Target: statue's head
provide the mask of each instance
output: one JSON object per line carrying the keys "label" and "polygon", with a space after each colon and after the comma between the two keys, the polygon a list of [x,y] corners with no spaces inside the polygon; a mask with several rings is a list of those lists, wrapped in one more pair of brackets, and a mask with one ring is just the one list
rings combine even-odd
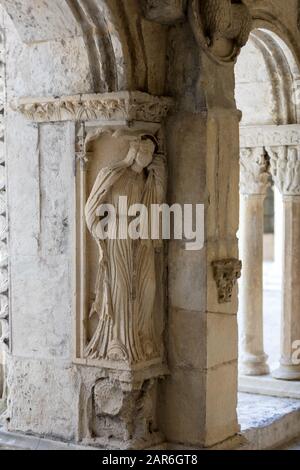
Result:
{"label": "statue's head", "polygon": [[126,157],[124,161],[123,160],[123,165],[127,167],[131,167],[138,173],[140,173],[151,164],[154,154],[159,151],[159,143],[156,137],[150,133],[147,133],[147,131],[139,131],[125,130],[121,129],[116,131],[113,135],[115,138],[119,138],[123,139],[129,143],[129,149]]}
{"label": "statue's head", "polygon": [[156,146],[153,140],[147,136],[143,136],[143,137],[135,141],[131,142],[130,147],[130,153],[133,152],[135,153],[135,157],[133,165],[135,171],[140,173],[151,164],[155,152]]}
{"label": "statue's head", "polygon": [[153,157],[155,150],[155,145],[152,140],[146,138],[141,140],[139,146],[138,151],[136,157],[136,163],[143,168],[145,168],[149,166],[153,159]]}

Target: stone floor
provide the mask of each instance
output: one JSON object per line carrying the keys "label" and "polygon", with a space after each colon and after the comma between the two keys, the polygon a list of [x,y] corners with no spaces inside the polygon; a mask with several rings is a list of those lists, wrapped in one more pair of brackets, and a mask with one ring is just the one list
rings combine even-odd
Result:
{"label": "stone floor", "polygon": [[[241,427],[241,431],[244,432],[249,429],[266,426],[286,415],[295,411],[300,411],[300,400],[280,398],[242,393],[239,393],[238,410],[239,423]],[[299,424],[299,434],[300,432],[300,422]]]}
{"label": "stone floor", "polygon": [[281,449],[292,450],[297,446],[300,441],[300,436],[297,440],[296,438],[300,433],[300,400],[281,398],[244,393],[240,393],[238,398],[238,417],[242,434],[247,441],[241,447],[245,450],[262,450]]}

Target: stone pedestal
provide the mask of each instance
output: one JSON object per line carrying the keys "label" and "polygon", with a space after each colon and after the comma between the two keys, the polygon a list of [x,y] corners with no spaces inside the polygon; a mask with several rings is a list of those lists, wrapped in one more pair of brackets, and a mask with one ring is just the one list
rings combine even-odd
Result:
{"label": "stone pedestal", "polygon": [[162,367],[156,367],[134,373],[127,372],[119,373],[112,369],[103,369],[78,366],[78,370],[80,378],[80,389],[78,393],[79,398],[80,424],[77,440],[87,445],[118,450],[140,450],[162,444],[165,436],[160,432],[156,413],[157,403],[158,381],[159,377],[164,378],[167,374],[167,369]]}
{"label": "stone pedestal", "polygon": [[243,264],[241,291],[241,304],[240,308],[242,324],[242,351],[240,365],[240,371],[243,375],[256,376],[268,374],[267,356],[264,351],[263,328],[263,244],[264,222],[264,202],[268,185],[267,163],[262,148],[256,149],[244,149],[241,153],[241,212],[240,221],[241,256]]}

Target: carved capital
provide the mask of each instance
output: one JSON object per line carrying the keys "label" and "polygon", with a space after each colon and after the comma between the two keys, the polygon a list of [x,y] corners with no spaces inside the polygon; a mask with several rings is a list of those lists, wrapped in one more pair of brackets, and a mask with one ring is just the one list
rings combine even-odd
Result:
{"label": "carved capital", "polygon": [[300,146],[282,146],[280,147],[267,147],[266,149],[270,158],[271,171],[275,184],[283,196],[300,196]]}
{"label": "carved capital", "polygon": [[246,5],[242,2],[232,2],[232,0],[191,0],[189,3],[189,19],[198,45],[219,63],[229,63],[235,61],[241,49],[247,42],[252,26],[252,17]]}
{"label": "carved capital", "polygon": [[263,148],[245,148],[240,150],[240,167],[241,171],[240,186],[240,191],[242,194],[255,195],[265,195],[267,190],[270,185],[269,178],[269,164]]}
{"label": "carved capital", "polygon": [[227,303],[231,303],[233,290],[238,280],[241,276],[242,262],[236,259],[227,259],[225,260],[216,261],[212,263],[214,278],[216,282],[218,291],[218,300],[220,304]]}
{"label": "carved capital", "polygon": [[125,121],[129,122],[136,121],[159,123],[165,118],[173,104],[173,99],[166,97],[158,97],[140,92],[115,92],[117,93],[94,94],[70,96],[64,96],[60,98],[21,98],[16,104],[12,102],[11,107],[15,110],[21,113],[28,119],[35,122],[83,121]]}

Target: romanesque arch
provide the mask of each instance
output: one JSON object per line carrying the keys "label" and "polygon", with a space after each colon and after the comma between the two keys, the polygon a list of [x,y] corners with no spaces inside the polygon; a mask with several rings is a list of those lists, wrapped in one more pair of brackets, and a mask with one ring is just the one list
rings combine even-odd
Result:
{"label": "romanesque arch", "polygon": [[[279,370],[272,370],[273,377],[290,381],[299,379],[298,367],[292,360],[298,335],[297,326],[299,322],[295,306],[291,315],[291,305],[294,305],[296,292],[291,286],[298,267],[289,259],[289,253],[295,253],[297,243],[292,220],[295,221],[298,198],[298,178],[297,167],[298,163],[299,123],[299,69],[296,49],[291,46],[290,38],[275,22],[273,27],[264,22],[265,28],[254,29],[250,36],[249,43],[248,84],[242,70],[238,66],[237,73],[238,104],[244,112],[241,127],[241,234],[242,257],[244,261],[244,274],[241,286],[241,291],[242,345],[241,372],[247,376],[267,376],[270,372],[263,346],[263,286],[262,281],[264,205],[268,189],[274,181],[277,201],[276,210],[276,243],[280,244],[278,258],[283,258],[282,277],[282,293],[283,301],[281,327],[281,366]],[[245,56],[241,60],[241,66],[248,63]],[[257,64],[253,59],[257,50]],[[279,386],[274,380],[274,386],[274,390]],[[279,344],[278,339],[273,338],[275,343]],[[251,379],[245,379],[249,386]],[[255,96],[251,102],[250,95]],[[248,225],[251,219],[253,226]]]}

